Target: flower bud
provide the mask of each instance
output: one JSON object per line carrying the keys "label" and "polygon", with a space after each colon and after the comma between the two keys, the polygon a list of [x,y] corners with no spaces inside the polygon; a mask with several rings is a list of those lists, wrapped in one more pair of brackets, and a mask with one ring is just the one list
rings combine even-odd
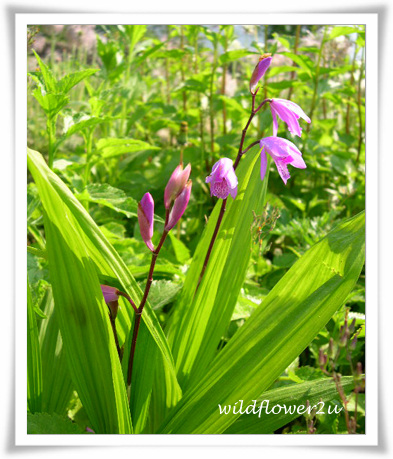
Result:
{"label": "flower bud", "polygon": [[319,363],[320,367],[324,367],[326,365],[327,361],[327,355],[325,354],[324,353],[322,348],[320,348],[319,351]]}
{"label": "flower bud", "polygon": [[101,289],[104,297],[105,302],[108,306],[111,312],[111,315],[114,320],[117,317],[118,305],[119,292],[117,288],[112,287],[104,285],[101,285]]}
{"label": "flower bud", "polygon": [[255,68],[251,77],[250,84],[250,93],[255,94],[257,86],[259,81],[264,75],[271,63],[272,59],[271,55],[270,53],[266,53],[261,56],[258,63]]}
{"label": "flower bud", "polygon": [[193,181],[189,180],[180,194],[175,200],[174,204],[171,211],[169,215],[168,221],[165,227],[165,231],[171,230],[176,224],[182,216],[188,204],[191,192],[192,182]]}
{"label": "flower bud", "polygon": [[138,205],[138,218],[141,235],[148,248],[152,251],[154,251],[154,247],[151,241],[153,235],[154,215],[154,201],[150,193],[146,193]]}
{"label": "flower bud", "polygon": [[182,165],[177,166],[170,178],[164,192],[164,204],[166,209],[169,209],[171,205],[180,194],[183,190],[189,178],[191,171],[191,166],[189,163],[184,170]]}

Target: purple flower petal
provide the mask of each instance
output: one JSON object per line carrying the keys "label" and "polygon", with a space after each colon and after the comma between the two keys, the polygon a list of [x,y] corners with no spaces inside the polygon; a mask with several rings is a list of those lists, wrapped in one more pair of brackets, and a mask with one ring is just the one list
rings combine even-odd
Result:
{"label": "purple flower petal", "polygon": [[284,182],[285,186],[287,184],[287,180],[291,177],[290,176],[287,165],[284,161],[276,160],[275,159],[275,163],[279,174]]}
{"label": "purple flower petal", "polygon": [[303,118],[306,122],[310,123],[312,121],[310,119],[296,103],[283,99],[271,99],[270,106],[271,110],[273,119],[273,135],[275,136],[277,133],[278,126],[276,126],[277,118],[276,120],[277,114],[280,119],[286,123],[290,132],[295,135],[301,136],[302,130],[298,122],[299,118]]}
{"label": "purple flower petal", "polygon": [[265,153],[262,148],[261,155],[261,166],[260,173],[262,182],[263,181],[266,174],[267,166],[267,158],[266,153]]}
{"label": "purple flower petal", "polygon": [[206,179],[206,183],[210,183],[210,188],[211,196],[215,196],[221,199],[226,199],[230,193],[232,197],[237,195],[237,191],[238,190],[234,191],[238,184],[238,180],[233,167],[233,161],[228,158],[223,158],[216,162],[213,167],[211,173]]}
{"label": "purple flower petal", "polygon": [[290,176],[287,166],[289,164],[294,167],[302,169],[306,168],[306,165],[302,157],[300,150],[291,142],[289,140],[274,136],[261,139],[260,143],[261,151],[261,179],[263,180],[265,176],[267,164],[266,152],[270,155],[275,162],[278,171],[285,185]]}

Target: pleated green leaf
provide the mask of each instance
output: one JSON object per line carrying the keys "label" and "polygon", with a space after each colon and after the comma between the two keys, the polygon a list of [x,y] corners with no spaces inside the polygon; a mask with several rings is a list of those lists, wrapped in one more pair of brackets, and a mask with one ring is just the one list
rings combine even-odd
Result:
{"label": "pleated green leaf", "polygon": [[[79,238],[83,240],[90,259],[94,264],[100,279],[108,279],[108,285],[112,284],[110,279],[114,278],[119,284],[113,284],[128,294],[138,304],[142,296],[141,290],[121,258],[80,203],[61,180],[47,166],[41,155],[37,152],[28,149],[28,155],[35,165],[37,171],[50,185],[65,205],[68,211],[75,219],[75,223],[80,229]],[[173,397],[169,403],[166,397],[159,400],[161,404],[173,406],[181,396],[181,391],[177,379],[172,355],[166,338],[156,317],[148,302],[145,306],[142,318],[150,334],[150,339],[155,342],[159,350],[156,365],[162,365],[165,376],[161,382],[166,388],[165,392]],[[116,321],[118,325],[119,335],[129,333],[133,322],[133,312],[130,306],[126,307],[122,306],[119,311]],[[154,365],[154,361],[148,364]]]}
{"label": "pleated green leaf", "polygon": [[27,434],[65,434],[69,435],[80,434],[85,434],[88,432],[83,432],[81,428],[77,424],[73,423],[70,419],[55,414],[43,413],[33,414],[28,414],[27,419]]}
{"label": "pleated green leaf", "polygon": [[36,316],[33,308],[29,281],[27,281],[27,395],[28,407],[31,413],[40,412],[42,405],[42,367],[40,350],[38,338],[38,330]]}
{"label": "pleated green leaf", "polygon": [[65,416],[67,406],[72,394],[73,388],[72,382],[66,359],[65,353],[57,319],[54,304],[53,296],[51,288],[48,288],[44,296],[41,304],[41,308],[47,318],[42,320],[39,332],[39,339],[42,358],[42,374],[43,382],[42,405],[42,411],[48,413],[57,413]]}
{"label": "pleated green leaf", "polygon": [[229,324],[241,288],[244,282],[252,250],[252,239],[251,228],[255,213],[261,214],[265,205],[268,176],[261,183],[259,156],[249,154],[241,162],[237,172],[239,183],[238,194],[235,200],[228,198],[227,207],[205,274],[195,296],[196,287],[210,241],[215,228],[222,201],[218,200],[204,233],[199,243],[185,282],[180,299],[175,305],[168,334],[176,364],[180,384],[185,390],[189,380],[200,378],[214,357],[219,343]]}
{"label": "pleated green leaf", "polygon": [[56,312],[62,337],[71,378],[85,409],[94,430],[98,433],[133,433],[127,397],[120,364],[115,345],[107,307],[104,301],[95,267],[89,256],[80,234],[77,222],[64,203],[50,184],[40,173],[30,155],[27,163],[37,186],[44,209],[44,225],[46,235],[50,277],[54,295]]}
{"label": "pleated green leaf", "polygon": [[356,283],[364,263],[365,249],[364,216],[363,212],[339,225],[325,237],[305,253],[280,280],[267,296],[262,303],[217,356],[204,376],[198,380],[194,380],[182,399],[159,430],[160,433],[215,434],[223,433],[236,419],[235,415],[231,417],[220,415],[218,405],[232,405],[242,399],[246,405],[265,391],[285,369],[307,346],[336,311],[344,302]]}
{"label": "pleated green leaf", "polygon": [[[251,407],[248,414],[244,413],[223,433],[228,434],[272,434],[276,430],[300,416],[298,409],[301,413],[309,400],[310,407],[316,406],[318,411],[327,413],[328,409],[327,402],[335,399],[339,400],[336,384],[332,379],[323,379],[315,380],[278,388],[265,392],[256,402],[253,414]],[[346,376],[341,379],[340,384],[347,395],[354,387],[353,376]],[[286,406],[280,410],[278,408],[272,413],[272,409],[275,405]],[[264,401],[269,401],[267,411],[265,402],[259,414],[258,410]],[[238,403],[235,411],[238,411],[240,402]],[[242,411],[246,410],[247,406],[243,405]],[[321,400],[325,404],[320,404]],[[234,415],[230,413],[226,416]]]}

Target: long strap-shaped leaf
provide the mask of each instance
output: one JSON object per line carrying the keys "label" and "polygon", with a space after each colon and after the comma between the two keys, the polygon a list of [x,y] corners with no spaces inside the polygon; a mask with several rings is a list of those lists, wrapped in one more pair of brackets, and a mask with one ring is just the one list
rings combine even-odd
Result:
{"label": "long strap-shaped leaf", "polygon": [[[37,176],[42,177],[44,183],[53,188],[74,218],[80,229],[80,237],[84,242],[89,256],[101,274],[111,277],[115,277],[121,284],[122,290],[126,292],[137,304],[143,294],[121,258],[80,203],[61,180],[47,166],[43,158],[38,152],[28,149],[28,156],[35,169]],[[152,338],[159,349],[158,362],[163,367],[164,377],[162,382],[167,388],[166,392],[173,397],[169,401],[165,398],[159,402],[165,405],[174,406],[181,396],[181,391],[177,381],[172,355],[166,338],[156,317],[149,304],[147,302],[142,317]],[[120,308],[118,317],[119,323],[132,323],[133,315],[129,308]],[[152,384],[147,381],[140,381],[148,391]],[[120,315],[127,316],[122,319]],[[153,361],[148,363],[153,365]]]}
{"label": "long strap-shaped leaf", "polygon": [[62,415],[66,415],[66,408],[71,396],[73,388],[70,373],[67,365],[65,353],[54,306],[53,294],[51,288],[48,288],[43,298],[41,305],[41,309],[47,317],[41,321],[41,326],[39,332],[39,339],[42,358],[42,371],[43,383],[42,406],[42,411],[48,413],[57,413]]}
{"label": "long strap-shaped leaf", "polygon": [[114,343],[113,335],[108,315],[108,310],[103,298],[95,268],[89,257],[79,231],[77,222],[64,203],[47,180],[38,171],[33,161],[29,158],[28,165],[37,185],[44,210],[44,222],[47,244],[50,277],[52,285],[56,311],[71,377],[91,423],[92,428],[98,433],[132,433],[132,426],[126,391],[120,364]]}
{"label": "long strap-shaped leaf", "polygon": [[210,433],[215,434],[224,432],[236,419],[236,415],[230,418],[219,414],[218,405],[232,405],[241,399],[247,404],[266,390],[293,360],[299,355],[342,304],[355,285],[364,263],[364,212],[339,225],[339,226],[304,254],[270,292],[261,305],[232,338],[224,349],[220,352],[203,378],[193,384],[159,430],[160,433]]}
{"label": "long strap-shaped leaf", "polygon": [[[328,402],[334,399],[339,399],[336,384],[332,379],[324,378],[323,379],[304,382],[271,390],[266,392],[256,401],[255,408],[250,407],[248,413],[243,415],[224,432],[226,434],[272,434],[276,430],[287,424],[301,415],[305,408],[308,400],[311,408],[316,406],[316,411],[323,413],[328,413]],[[353,376],[342,377],[340,383],[342,388],[347,395],[354,386]],[[272,410],[275,405],[280,405],[282,409],[276,408],[273,412]],[[242,412],[246,411],[247,406],[243,405]],[[234,411],[239,411],[239,402]],[[268,401],[269,404],[266,402],[261,406],[264,401]],[[229,412],[228,416],[234,415]],[[259,413],[259,408],[262,408]]]}
{"label": "long strap-shaped leaf", "polygon": [[219,343],[230,321],[239,293],[244,281],[251,254],[252,242],[251,228],[255,213],[262,213],[265,203],[268,176],[261,184],[260,176],[259,155],[248,154],[241,163],[238,172],[239,187],[236,199],[228,198],[227,209],[202,281],[194,298],[195,290],[210,241],[215,227],[222,201],[217,202],[206,229],[199,243],[182,292],[182,296],[175,306],[168,334],[178,371],[179,382],[184,390],[189,381],[200,378],[214,357]]}
{"label": "long strap-shaped leaf", "polygon": [[31,413],[39,412],[41,411],[42,391],[42,370],[41,357],[38,336],[38,328],[34,310],[33,307],[29,282],[27,279],[27,396],[28,406]]}

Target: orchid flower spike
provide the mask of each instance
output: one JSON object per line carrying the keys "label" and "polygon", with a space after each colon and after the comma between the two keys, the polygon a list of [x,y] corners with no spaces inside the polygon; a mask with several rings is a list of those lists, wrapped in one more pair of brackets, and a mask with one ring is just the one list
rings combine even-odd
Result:
{"label": "orchid flower spike", "polygon": [[154,247],[151,240],[153,235],[154,215],[154,201],[150,193],[146,193],[138,205],[138,210],[137,212],[141,235],[148,248],[153,252],[154,251]]}
{"label": "orchid flower spike", "polygon": [[164,228],[166,232],[167,231],[171,230],[177,223],[180,219],[184,213],[189,201],[191,192],[192,182],[190,179],[186,184],[179,196],[176,198],[168,219],[168,221]]}
{"label": "orchid flower spike", "polygon": [[271,55],[270,53],[266,53],[261,56],[258,63],[255,68],[252,74],[250,81],[250,91],[253,95],[254,94],[256,93],[256,89],[258,85],[259,80],[263,77],[271,63],[272,59]]}
{"label": "orchid flower spike", "polygon": [[295,135],[301,137],[302,129],[299,124],[298,119],[300,118],[304,119],[309,124],[311,120],[303,111],[298,105],[291,101],[283,99],[271,99],[270,104],[270,108],[272,113],[273,121],[273,136],[277,136],[278,127],[277,114],[280,119],[286,123],[290,132]]}
{"label": "orchid flower spike", "polygon": [[184,170],[182,165],[177,166],[170,178],[165,189],[164,194],[164,200],[165,208],[169,209],[174,201],[180,194],[183,190],[186,185],[190,175],[191,171],[191,166],[189,163]]}
{"label": "orchid flower spike", "polygon": [[296,168],[305,169],[306,165],[302,157],[302,154],[294,144],[288,140],[278,137],[267,137],[260,140],[261,153],[261,181],[265,177],[267,165],[267,159],[266,152],[271,156],[275,163],[278,171],[285,185],[290,177],[287,165],[289,164]]}
{"label": "orchid flower spike", "polygon": [[213,167],[211,173],[206,179],[206,183],[210,183],[211,196],[215,196],[221,199],[226,199],[230,193],[232,197],[235,200],[237,193],[238,180],[233,167],[233,161],[228,158],[223,158],[216,162]]}

